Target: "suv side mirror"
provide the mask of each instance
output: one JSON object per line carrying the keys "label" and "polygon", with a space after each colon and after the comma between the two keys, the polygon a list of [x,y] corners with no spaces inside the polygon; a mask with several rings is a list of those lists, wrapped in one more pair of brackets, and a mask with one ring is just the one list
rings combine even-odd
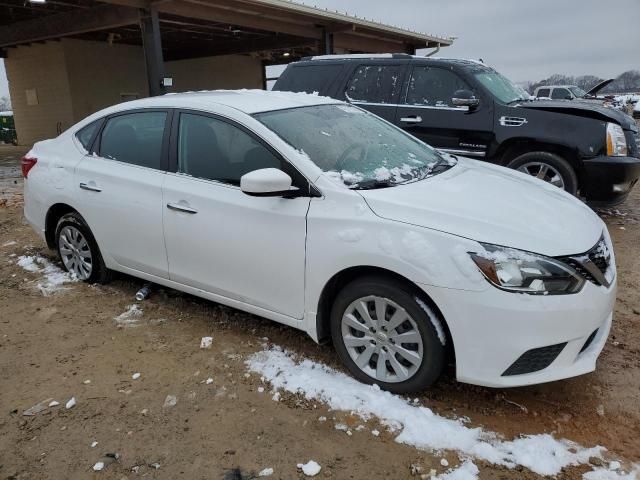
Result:
{"label": "suv side mirror", "polygon": [[473,92],[469,90],[458,90],[454,92],[452,99],[452,105],[462,107],[467,107],[471,110],[476,109],[480,103],[480,99],[476,98]]}
{"label": "suv side mirror", "polygon": [[250,172],[242,176],[240,180],[240,188],[245,194],[253,196],[281,196],[291,194],[292,190],[292,180],[290,176],[281,170],[274,168],[265,168]]}

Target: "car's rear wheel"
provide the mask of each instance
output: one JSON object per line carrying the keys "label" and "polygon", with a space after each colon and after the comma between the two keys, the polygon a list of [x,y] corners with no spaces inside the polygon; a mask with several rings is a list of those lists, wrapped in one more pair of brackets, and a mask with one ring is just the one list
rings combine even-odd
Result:
{"label": "car's rear wheel", "polygon": [[378,384],[383,389],[398,393],[405,393],[421,390],[432,384],[442,372],[445,355],[442,321],[426,302],[401,283],[386,277],[367,277],[356,280],[344,287],[335,299],[331,315],[331,328],[333,342],[339,356],[352,375],[362,382]]}
{"label": "car's rear wheel", "polygon": [[91,283],[106,283],[111,277],[111,273],[106,267],[94,237],[84,219],[76,211],[62,216],[57,224],[55,236],[58,253],[64,268],[78,279]]}
{"label": "car's rear wheel", "polygon": [[529,152],[519,156],[509,162],[508,167],[517,170],[545,181],[564,190],[573,195],[577,195],[578,186],[578,182],[576,174],[572,166],[564,159],[558,155],[553,153],[539,151],[541,152]]}

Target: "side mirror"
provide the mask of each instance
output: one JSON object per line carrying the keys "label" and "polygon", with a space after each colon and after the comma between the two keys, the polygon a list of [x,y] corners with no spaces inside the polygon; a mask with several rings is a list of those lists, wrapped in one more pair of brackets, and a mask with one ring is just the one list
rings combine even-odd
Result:
{"label": "side mirror", "polygon": [[471,110],[476,109],[480,103],[480,99],[476,98],[473,92],[469,90],[458,90],[453,94],[452,101],[452,105],[462,107],[467,107]]}
{"label": "side mirror", "polygon": [[291,177],[281,170],[274,168],[265,168],[250,172],[242,176],[240,180],[240,185],[241,189],[245,194],[253,196],[283,196],[291,193],[292,180]]}

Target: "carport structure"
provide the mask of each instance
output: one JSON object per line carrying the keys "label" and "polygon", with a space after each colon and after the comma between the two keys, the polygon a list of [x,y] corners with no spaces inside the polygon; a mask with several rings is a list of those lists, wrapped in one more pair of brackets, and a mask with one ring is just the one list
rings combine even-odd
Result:
{"label": "carport structure", "polygon": [[106,106],[126,99],[175,91],[220,88],[264,88],[264,65],[285,63],[310,54],[391,52],[414,53],[416,49],[445,47],[453,43],[453,39],[411,31],[340,13],[282,0],[0,0],[0,54],[5,60],[20,143],[27,143],[53,135],[86,115]]}

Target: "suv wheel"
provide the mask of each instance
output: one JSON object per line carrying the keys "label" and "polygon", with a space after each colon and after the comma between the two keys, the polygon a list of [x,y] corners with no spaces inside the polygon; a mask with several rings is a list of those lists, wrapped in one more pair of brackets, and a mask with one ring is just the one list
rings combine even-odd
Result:
{"label": "suv wheel", "polygon": [[578,183],[575,171],[567,161],[558,155],[548,152],[529,152],[517,157],[508,164],[508,167],[536,177],[558,187],[563,189],[573,195],[577,195]]}
{"label": "suv wheel", "polygon": [[57,224],[55,236],[56,244],[59,256],[66,270],[74,275],[79,279],[91,283],[105,283],[111,278],[111,272],[106,268],[99,249],[90,229],[82,217],[77,212],[72,212],[61,217]]}
{"label": "suv wheel", "polygon": [[354,377],[365,383],[375,383],[384,389],[397,393],[406,393],[421,390],[429,386],[438,378],[444,366],[445,350],[438,336],[437,324],[443,337],[441,321],[432,310],[399,282],[382,277],[365,277],[348,284],[336,297],[331,314],[331,329],[333,342],[340,358]]}

